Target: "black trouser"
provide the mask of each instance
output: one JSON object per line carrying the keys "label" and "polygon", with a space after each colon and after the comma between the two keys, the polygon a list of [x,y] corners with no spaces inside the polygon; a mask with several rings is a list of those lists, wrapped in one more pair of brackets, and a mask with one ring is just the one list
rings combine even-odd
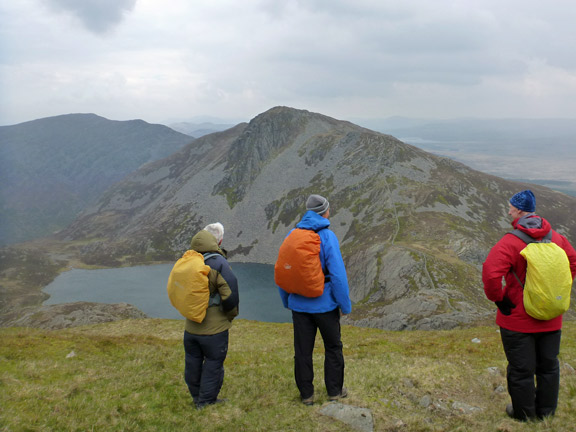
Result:
{"label": "black trouser", "polygon": [[213,335],[195,335],[184,331],[185,365],[185,370],[184,374],[185,380],[194,401],[198,407],[215,402],[222,386],[224,377],[224,368],[223,364],[227,354],[229,333],[227,329],[226,331]]}
{"label": "black trouser", "polygon": [[314,393],[313,352],[317,330],[319,329],[324,343],[325,350],[324,373],[325,385],[329,396],[336,396],[341,393],[344,379],[344,359],[342,350],[340,316],[339,309],[324,313],[305,313],[292,311],[294,334],[295,366],[295,380],[302,398],[310,398]]}
{"label": "black trouser", "polygon": [[529,418],[541,418],[554,414],[557,407],[560,372],[558,359],[561,337],[561,331],[537,333],[520,333],[501,328],[501,336],[504,350],[508,361],[507,374],[508,391],[511,397],[514,411],[514,417],[520,420],[525,420]]}

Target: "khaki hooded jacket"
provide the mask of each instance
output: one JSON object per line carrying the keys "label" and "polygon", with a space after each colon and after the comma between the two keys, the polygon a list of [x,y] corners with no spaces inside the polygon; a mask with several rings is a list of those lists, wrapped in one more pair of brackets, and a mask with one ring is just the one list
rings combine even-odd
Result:
{"label": "khaki hooded jacket", "polygon": [[220,302],[209,306],[206,315],[202,323],[197,323],[186,319],[185,330],[189,333],[197,335],[213,335],[227,330],[232,326],[232,321],[238,314],[239,297],[237,280],[226,258],[226,252],[220,248],[216,239],[209,231],[202,230],[195,235],[191,241],[191,249],[203,254],[214,253],[219,255],[205,259],[205,262],[211,269],[208,276],[211,295],[218,293],[220,297]]}

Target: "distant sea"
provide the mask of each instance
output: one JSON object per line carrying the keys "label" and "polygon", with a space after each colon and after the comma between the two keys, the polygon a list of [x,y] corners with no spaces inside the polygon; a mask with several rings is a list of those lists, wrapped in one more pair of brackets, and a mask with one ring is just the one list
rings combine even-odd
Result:
{"label": "distant sea", "polygon": [[[181,315],[169,302],[166,291],[167,280],[173,264],[157,265],[110,269],[86,270],[74,269],[61,274],[51,283],[42,290],[51,297],[43,303],[47,305],[83,301],[105,303],[116,303],[125,302],[133,305],[149,316],[155,318],[182,319]],[[237,318],[268,322],[291,322],[291,312],[283,307],[277,287],[274,283],[274,269],[272,265],[249,263],[230,263],[239,283],[240,303],[240,312]]]}

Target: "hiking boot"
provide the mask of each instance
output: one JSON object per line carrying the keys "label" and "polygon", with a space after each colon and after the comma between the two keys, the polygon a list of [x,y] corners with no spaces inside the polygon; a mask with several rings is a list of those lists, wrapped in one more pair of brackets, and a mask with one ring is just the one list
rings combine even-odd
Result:
{"label": "hiking boot", "polygon": [[329,396],[329,401],[336,401],[340,399],[346,398],[348,395],[347,389],[343,387],[341,391],[338,395],[333,396]]}
{"label": "hiking boot", "polygon": [[227,401],[227,399],[217,399],[215,400],[210,402],[198,403],[196,404],[196,408],[197,410],[201,410],[207,406],[212,405],[223,403]]}
{"label": "hiking boot", "polygon": [[522,422],[526,422],[533,419],[532,417],[523,416],[521,417],[516,416],[513,407],[511,403],[506,405],[506,414],[511,418],[518,421]]}
{"label": "hiking boot", "polygon": [[307,398],[303,398],[301,399],[303,404],[307,406],[312,406],[314,403],[314,395],[311,396]]}

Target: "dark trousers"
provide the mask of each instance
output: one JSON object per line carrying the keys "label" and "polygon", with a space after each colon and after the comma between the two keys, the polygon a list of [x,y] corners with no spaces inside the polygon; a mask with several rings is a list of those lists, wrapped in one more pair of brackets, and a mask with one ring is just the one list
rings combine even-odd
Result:
{"label": "dark trousers", "polygon": [[329,396],[335,396],[341,394],[344,378],[344,359],[342,350],[340,316],[339,309],[324,313],[305,313],[292,311],[294,335],[295,365],[295,381],[303,399],[311,397],[314,393],[313,352],[317,330],[319,329],[324,343],[325,352],[324,371],[324,379],[327,392]]}
{"label": "dark trousers", "polygon": [[223,364],[227,354],[229,333],[228,330],[214,335],[195,335],[184,331],[185,367],[184,378],[189,390],[196,405],[200,407],[215,402],[222,386],[224,378],[224,368]]}
{"label": "dark trousers", "polygon": [[511,396],[515,419],[523,420],[534,418],[542,418],[554,414],[557,407],[559,388],[560,371],[558,358],[561,338],[561,331],[538,333],[520,333],[501,328],[501,336],[504,350],[508,361],[507,374],[508,391]]}

